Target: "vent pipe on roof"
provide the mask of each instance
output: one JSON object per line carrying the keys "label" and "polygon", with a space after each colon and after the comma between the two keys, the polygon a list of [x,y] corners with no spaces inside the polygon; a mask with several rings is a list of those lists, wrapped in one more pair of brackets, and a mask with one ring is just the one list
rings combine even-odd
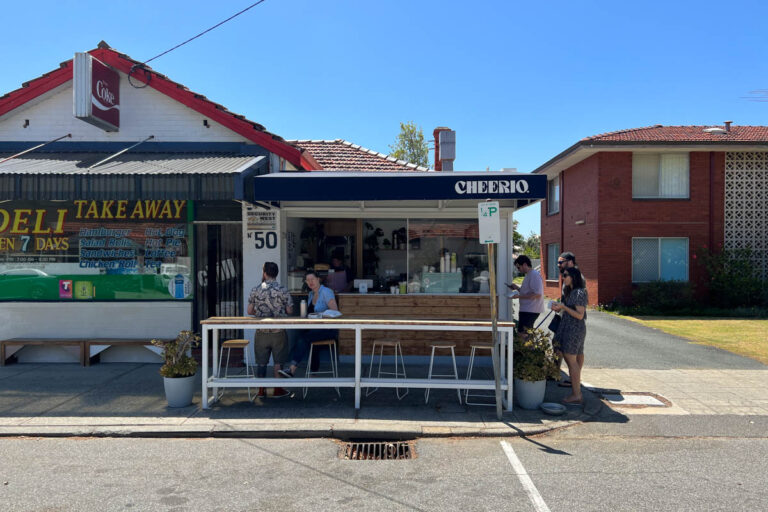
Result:
{"label": "vent pipe on roof", "polygon": [[730,132],[731,130],[731,125],[733,121],[725,121],[724,123],[726,132]]}
{"label": "vent pipe on roof", "polygon": [[453,171],[453,162],[455,159],[455,148],[456,132],[446,127],[438,127],[433,131],[435,146],[434,169],[437,171]]}

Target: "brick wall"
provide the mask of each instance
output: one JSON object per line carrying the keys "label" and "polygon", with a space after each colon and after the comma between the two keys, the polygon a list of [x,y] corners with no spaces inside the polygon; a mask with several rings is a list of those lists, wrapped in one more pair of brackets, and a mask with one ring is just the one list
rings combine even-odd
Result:
{"label": "brick wall", "polygon": [[[547,206],[545,201],[542,207],[542,269],[547,269],[547,244],[560,243],[560,252],[571,251],[576,255],[577,261],[587,281],[587,288],[591,303],[595,303],[598,292],[597,269],[598,260],[597,241],[598,219],[598,187],[599,155],[594,155],[560,173],[560,189],[561,193],[560,214],[546,215]],[[560,297],[561,282],[549,280],[545,284],[545,294],[549,297]]]}
{"label": "brick wall", "polygon": [[[710,213],[710,152],[690,152],[690,199],[666,199],[632,200],[632,152],[603,153],[598,154],[600,158],[599,212],[598,245],[600,249],[597,278],[600,284],[596,302],[605,303],[613,300],[630,301],[632,289],[631,278],[632,267],[631,254],[633,237],[689,237],[689,277],[692,282],[701,284],[702,272],[694,263],[693,255],[698,248],[710,243],[710,214],[722,217],[722,207]],[[715,160],[714,175],[723,174],[724,157]]]}
{"label": "brick wall", "polygon": [[[590,304],[607,303],[615,300],[630,301],[632,289],[631,277],[632,269],[631,253],[633,237],[684,237],[689,239],[689,277],[700,292],[705,290],[706,280],[702,269],[696,265],[694,255],[701,246],[716,247],[723,242],[724,222],[724,152],[690,152],[690,199],[632,200],[632,152],[600,152],[561,172],[561,204],[559,214],[547,215],[546,200],[542,206],[541,220],[542,268],[546,269],[547,263],[546,245],[552,243],[560,243],[560,251],[573,251],[587,280]],[[544,292],[551,297],[559,296],[560,282],[547,281]]]}

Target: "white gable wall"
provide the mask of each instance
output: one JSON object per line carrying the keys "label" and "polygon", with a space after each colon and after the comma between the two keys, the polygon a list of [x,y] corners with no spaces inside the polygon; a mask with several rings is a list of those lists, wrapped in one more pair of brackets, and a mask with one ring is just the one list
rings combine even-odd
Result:
{"label": "white gable wall", "polygon": [[[116,141],[137,142],[151,135],[155,136],[154,142],[250,142],[246,138],[150,87],[138,89],[130,85],[125,74],[121,73],[120,91],[121,111],[119,132],[106,132],[74,117],[73,112],[73,82],[70,81],[0,118],[0,141],[48,141],[71,132],[73,141]],[[209,129],[203,125],[204,118],[208,120]],[[29,126],[23,128],[25,120],[29,120]]]}
{"label": "white gable wall", "polygon": [[[0,141],[49,141],[71,132],[72,138],[61,141],[116,142],[134,143],[154,134],[154,142],[250,142],[244,137],[182,104],[151,88],[136,89],[127,82],[127,76],[121,73],[121,116],[119,132],[108,133],[74,117],[72,80],[64,84],[0,118]],[[48,303],[4,302],[0,304],[0,339],[20,337],[60,338],[73,337],[119,337],[136,338],[173,337],[182,329],[188,328],[192,312],[190,302],[107,302],[106,303]],[[9,347],[8,356],[16,351],[20,362],[77,362],[77,350],[66,347]],[[108,349],[103,355],[103,361],[158,361],[158,357],[140,346],[121,349]],[[203,125],[204,118],[208,120],[209,129]],[[25,120],[29,120],[29,125],[24,129]]]}

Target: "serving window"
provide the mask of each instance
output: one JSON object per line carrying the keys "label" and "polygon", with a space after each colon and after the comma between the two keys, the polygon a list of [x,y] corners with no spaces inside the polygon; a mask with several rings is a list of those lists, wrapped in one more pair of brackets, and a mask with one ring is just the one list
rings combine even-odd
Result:
{"label": "serving window", "polygon": [[[369,292],[422,294],[459,293],[488,293],[488,262],[485,247],[479,243],[477,221],[466,219],[393,219],[372,218],[354,219],[288,218],[286,237],[287,270],[285,282],[291,291],[307,291],[302,280],[306,271],[312,269],[318,272],[324,281],[337,291],[358,291],[360,282],[367,283]],[[348,284],[343,289],[338,273],[341,268],[345,271]]]}

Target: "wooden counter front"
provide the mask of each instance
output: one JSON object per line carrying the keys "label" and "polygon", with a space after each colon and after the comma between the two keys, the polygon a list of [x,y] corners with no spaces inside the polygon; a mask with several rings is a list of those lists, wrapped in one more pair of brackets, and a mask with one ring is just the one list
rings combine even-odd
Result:
{"label": "wooden counter front", "polygon": [[[462,294],[440,295],[412,294],[408,295],[374,294],[338,294],[340,310],[345,316],[360,316],[393,319],[437,319],[444,320],[457,319],[490,319],[490,300],[488,295]],[[471,343],[479,341],[491,341],[490,333],[464,332],[394,331],[364,331],[363,336],[363,355],[370,354],[372,339],[400,340],[404,355],[429,355],[431,351],[430,342],[449,342],[456,343],[456,355],[469,355]],[[349,355],[354,353],[354,333],[341,330],[339,344],[340,354]],[[445,351],[441,351],[438,355],[446,355]]]}

